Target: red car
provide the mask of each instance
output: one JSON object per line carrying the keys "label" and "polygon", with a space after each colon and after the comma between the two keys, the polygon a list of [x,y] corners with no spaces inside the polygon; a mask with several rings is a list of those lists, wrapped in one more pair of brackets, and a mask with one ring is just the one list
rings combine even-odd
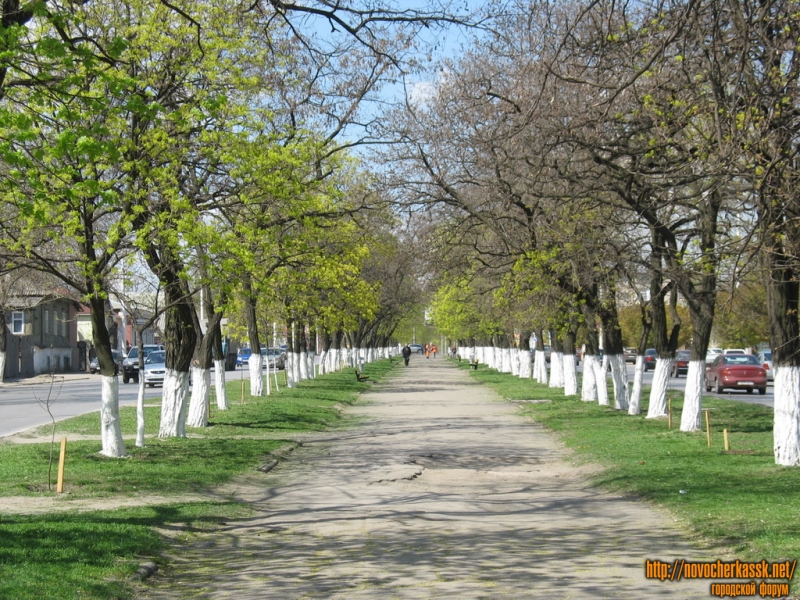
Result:
{"label": "red car", "polygon": [[752,394],[755,388],[762,394],[766,394],[767,382],[767,373],[755,356],[747,354],[724,354],[716,357],[712,363],[706,366],[705,375],[705,381],[706,391],[711,391],[713,387],[717,393],[721,393],[725,389],[742,389]]}
{"label": "red car", "polygon": [[691,352],[687,350],[680,350],[676,352],[676,357],[673,363],[672,372],[672,377],[679,377],[681,373],[685,374],[688,373],[688,367],[690,360]]}

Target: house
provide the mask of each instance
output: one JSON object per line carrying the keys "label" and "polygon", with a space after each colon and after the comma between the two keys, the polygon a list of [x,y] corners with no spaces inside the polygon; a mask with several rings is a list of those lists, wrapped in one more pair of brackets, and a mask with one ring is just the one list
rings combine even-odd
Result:
{"label": "house", "polygon": [[[110,303],[110,313],[111,323],[109,330],[112,348],[120,351],[125,355],[131,347],[137,345],[137,325],[142,326],[152,313],[142,309],[137,310],[133,315],[118,302],[112,299]],[[95,357],[93,342],[91,315],[89,306],[81,305],[76,316],[77,324],[77,339],[81,354],[81,365],[80,370],[86,369],[89,361]],[[144,345],[161,343],[161,335],[154,324],[142,330],[142,339]]]}
{"label": "house", "polygon": [[10,295],[6,298],[5,315],[6,357],[4,379],[11,379],[53,372],[68,372],[78,370],[79,362],[76,315],[81,309],[80,304],[72,299],[54,294],[32,295]]}

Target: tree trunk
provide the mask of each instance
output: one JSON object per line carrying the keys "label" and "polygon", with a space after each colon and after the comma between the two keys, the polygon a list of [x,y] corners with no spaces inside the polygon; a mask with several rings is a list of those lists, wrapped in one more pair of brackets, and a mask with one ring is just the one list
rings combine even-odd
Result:
{"label": "tree trunk", "polygon": [[110,457],[120,458],[127,456],[119,420],[118,365],[113,359],[106,321],[106,301],[94,295],[89,301],[92,326],[93,343],[97,353],[100,372],[102,379],[101,404],[101,454]]}
{"label": "tree trunk", "polygon": [[[767,292],[767,310],[769,318],[771,344],[775,369],[774,380],[774,425],[773,438],[775,463],[785,466],[800,466],[800,322],[798,318],[800,307],[800,268],[795,268],[797,257],[784,249],[783,244],[788,242],[774,232],[767,231],[763,237],[768,240],[764,250],[765,272],[765,284]],[[761,213],[769,217],[774,226],[787,229],[796,225],[797,216],[793,216],[796,224],[782,222],[789,217],[775,217],[771,215],[772,208],[762,201]]]}
{"label": "tree trunk", "polygon": [[664,298],[667,287],[663,285],[662,262],[664,242],[662,238],[655,229],[651,227],[650,286],[650,300],[654,346],[658,356],[650,394],[647,418],[655,418],[667,416],[667,392],[669,373],[671,366],[671,358],[674,354],[674,348],[670,349],[667,328],[666,308]]}
{"label": "tree trunk", "polygon": [[247,282],[244,287],[246,299],[246,314],[248,330],[248,336],[251,352],[248,362],[250,383],[250,395],[254,397],[262,397],[264,394],[262,371],[263,364],[260,350],[261,346],[259,334],[257,315],[257,298],[253,290],[250,282]]}
{"label": "tree trunk", "polygon": [[551,331],[551,342],[550,379],[549,388],[564,388],[563,353],[560,341]]}
{"label": "tree trunk", "polygon": [[631,394],[628,410],[628,415],[638,415],[641,411],[640,403],[641,399],[641,391],[644,373],[644,357],[642,354],[638,354],[636,359],[633,382],[633,388]]}
{"label": "tree trunk", "polygon": [[208,415],[210,403],[210,372],[213,361],[214,329],[220,322],[222,317],[221,313],[214,312],[208,324],[206,335],[202,336],[196,349],[191,371],[192,383],[192,390],[187,425],[193,427],[206,427],[208,423]]}
{"label": "tree trunk", "polygon": [[6,311],[0,308],[0,323],[2,323],[2,333],[0,333],[0,384],[4,383],[4,378],[6,361],[7,347],[7,336],[9,335],[8,328],[6,325]]}
{"label": "tree trunk", "polygon": [[159,438],[174,437],[186,437],[186,417],[190,367],[197,339],[197,319],[188,294],[180,294],[180,289],[175,290],[176,284],[167,286],[167,297],[170,304],[166,311],[166,322],[164,334],[166,345],[166,366],[162,397],[161,422],[159,432]]}
{"label": "tree trunk", "polygon": [[119,380],[117,375],[111,376],[102,375],[101,410],[101,454],[114,458],[121,458],[127,456],[121,433],[119,418]]}
{"label": "tree trunk", "polygon": [[222,341],[221,323],[217,322],[211,331],[212,340],[211,341],[213,361],[214,361],[216,402],[218,410],[228,410],[228,402],[226,386],[226,377],[225,373],[226,359],[223,352]]}
{"label": "tree trunk", "polygon": [[586,353],[583,358],[583,369],[582,392],[581,397],[584,402],[593,402],[598,399],[598,395],[596,373],[598,368],[601,368],[599,356],[595,354],[590,354]]}
{"label": "tree trunk", "polygon": [[644,354],[647,347],[647,343],[652,327],[652,322],[649,309],[642,304],[640,307],[641,311],[642,333],[637,350],[637,354],[634,373],[633,388],[631,395],[628,412],[629,415],[638,415],[642,411],[640,406],[642,385],[644,374]]}
{"label": "tree trunk", "polygon": [[562,347],[563,365],[564,391],[565,396],[572,396],[578,393],[576,364],[575,361],[575,334],[570,331],[565,335]]}

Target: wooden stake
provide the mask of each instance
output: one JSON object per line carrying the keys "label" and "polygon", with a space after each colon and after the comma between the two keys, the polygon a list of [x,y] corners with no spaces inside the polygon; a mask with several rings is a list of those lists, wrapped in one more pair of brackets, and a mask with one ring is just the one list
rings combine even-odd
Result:
{"label": "wooden stake", "polygon": [[706,434],[707,432],[707,443],[708,447],[711,447],[711,439],[712,441],[711,435],[710,422],[709,411],[705,409]]}
{"label": "wooden stake", "polygon": [[668,398],[668,429],[672,430],[672,411],[671,402],[671,398],[672,397]]}
{"label": "wooden stake", "polygon": [[724,449],[726,452],[729,451],[729,442],[728,431],[727,429],[723,429],[724,445]]}
{"label": "wooden stake", "polygon": [[65,466],[66,453],[66,449],[67,437],[62,437],[61,444],[59,462],[58,472],[57,477],[57,493],[63,493],[64,474]]}

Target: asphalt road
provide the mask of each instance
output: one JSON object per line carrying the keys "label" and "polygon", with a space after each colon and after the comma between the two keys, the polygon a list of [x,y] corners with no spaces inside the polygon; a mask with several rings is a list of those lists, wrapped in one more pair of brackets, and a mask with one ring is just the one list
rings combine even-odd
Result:
{"label": "asphalt road", "polygon": [[[16,383],[8,383],[0,386],[0,438],[48,423],[50,419],[47,410],[48,399],[51,413],[58,420],[100,410],[101,382],[99,375],[81,374],[72,374],[65,377],[56,375],[54,384],[42,383],[42,377]],[[121,406],[135,405],[137,398],[138,384],[122,384],[120,379],[119,392]],[[146,388],[145,398],[160,398],[161,388]]]}
{"label": "asphalt road", "polygon": [[[704,395],[755,404],[761,404],[772,408],[774,405],[774,398],[772,382],[768,382],[767,392],[764,396],[757,393],[749,394],[745,391],[727,390],[720,394],[713,392],[704,392]],[[679,390],[682,393],[685,389],[686,376],[685,375],[678,377],[671,377],[669,385],[669,389]],[[644,374],[643,385],[647,386],[651,385],[654,372],[650,371]],[[632,381],[634,369],[634,365],[628,364],[628,373],[629,381]]]}
{"label": "asphalt road", "polygon": [[[56,420],[67,418],[99,410],[101,385],[99,375],[73,374],[65,377],[56,376],[57,382],[53,387],[45,383],[33,383],[44,378],[0,385],[0,438],[35,427],[51,422],[46,409],[47,399],[50,398],[50,408]],[[744,402],[761,404],[772,407],[774,398],[772,385],[770,384],[766,395],[748,394],[744,392],[732,391],[721,394],[710,392],[706,394]],[[135,405],[137,396],[138,384],[123,384],[120,377],[120,406]],[[670,379],[670,389],[684,391],[685,376]],[[146,388],[145,398],[160,398],[161,388]],[[239,369],[226,375],[228,380],[247,376],[247,369]],[[650,385],[653,373],[649,372],[644,375],[644,385]],[[633,365],[628,365],[629,379],[633,378]]]}

